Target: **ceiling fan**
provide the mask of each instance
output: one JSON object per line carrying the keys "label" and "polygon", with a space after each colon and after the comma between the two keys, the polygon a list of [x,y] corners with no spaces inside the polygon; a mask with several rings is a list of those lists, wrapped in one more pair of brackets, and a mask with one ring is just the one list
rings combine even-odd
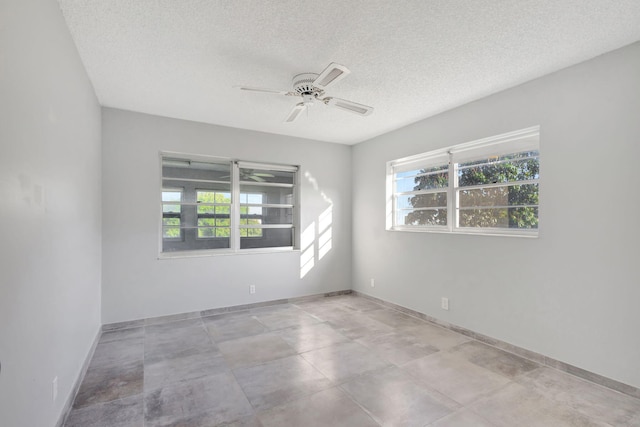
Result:
{"label": "ceiling fan", "polygon": [[[240,169],[240,180],[245,181],[252,180],[258,182],[263,182],[268,181],[264,178],[274,178],[275,175],[268,173],[257,172],[252,169]],[[231,177],[231,175],[220,176],[220,179],[227,179]]]}
{"label": "ceiling fan", "polygon": [[330,97],[325,97],[325,90],[345,77],[350,73],[349,69],[342,65],[335,63],[330,63],[321,74],[311,73],[304,73],[294,76],[293,81],[293,90],[289,91],[284,91],[262,88],[253,87],[235,86],[241,90],[266,93],[280,95],[301,97],[302,101],[295,105],[285,120],[286,124],[295,121],[307,108],[312,106],[317,102],[346,111],[363,116],[367,116],[373,112],[373,107],[338,98]]}
{"label": "ceiling fan", "polygon": [[243,181],[251,180],[259,182],[264,182],[267,180],[264,178],[272,178],[276,177],[272,174],[268,173],[255,172],[257,171],[250,169],[241,169],[240,174],[240,179]]}

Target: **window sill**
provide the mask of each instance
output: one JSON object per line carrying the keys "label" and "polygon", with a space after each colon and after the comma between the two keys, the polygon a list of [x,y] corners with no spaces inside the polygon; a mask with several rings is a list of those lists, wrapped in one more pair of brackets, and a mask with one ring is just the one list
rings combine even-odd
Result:
{"label": "window sill", "polygon": [[285,247],[283,248],[280,247],[276,248],[267,248],[245,249],[236,251],[229,249],[206,250],[188,251],[162,252],[158,254],[158,260],[191,258],[212,257],[222,256],[239,255],[286,253],[299,252],[301,251],[299,249],[291,247]]}
{"label": "window sill", "polygon": [[506,231],[498,229],[486,229],[478,230],[474,229],[468,230],[464,229],[452,230],[447,229],[408,227],[394,227],[390,228],[387,228],[387,231],[398,232],[425,233],[451,234],[460,235],[469,235],[492,236],[507,237],[530,238],[538,238],[539,234],[538,231]]}

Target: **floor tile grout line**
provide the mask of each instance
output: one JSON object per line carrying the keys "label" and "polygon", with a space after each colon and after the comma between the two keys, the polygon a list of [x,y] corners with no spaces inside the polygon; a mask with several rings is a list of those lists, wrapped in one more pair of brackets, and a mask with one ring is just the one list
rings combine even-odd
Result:
{"label": "floor tile grout line", "polygon": [[[418,312],[387,301],[380,300],[367,294],[357,291],[353,291],[355,295],[360,296],[373,302],[400,313],[414,318],[423,322],[466,337],[470,339],[527,360],[574,377],[587,382],[603,387],[608,390],[617,392],[626,396],[640,400],[640,389],[617,381],[549,357],[523,348],[521,350],[528,354],[520,354],[507,348],[503,348],[496,345],[496,343],[501,343],[507,347],[515,349],[521,348],[511,344],[473,331],[468,329],[451,324],[448,326],[438,323],[436,319],[432,320],[427,318],[423,318],[419,315],[431,317],[423,313]],[[607,386],[598,382],[584,377],[575,372],[571,372],[571,367],[575,371],[583,371],[588,375],[600,377],[607,381],[613,382],[625,388],[630,388],[632,392],[628,393],[621,390]],[[538,356],[544,360],[540,361],[528,356],[529,352]],[[569,369],[561,369],[554,365],[566,365]],[[463,330],[468,333],[462,333]]]}
{"label": "floor tile grout line", "polygon": [[[238,379],[233,369],[229,366],[230,371],[232,376],[233,376],[234,380],[242,392],[249,405],[251,406],[252,410],[252,415],[256,417],[258,416],[257,411],[246,392],[242,385]],[[234,422],[236,421],[232,421],[230,422]]]}
{"label": "floor tile grout line", "polygon": [[[522,359],[531,361],[537,367],[533,370],[548,369],[576,378],[578,381],[597,386],[609,392],[614,392],[630,398],[636,398],[621,392],[561,370],[555,368],[527,358],[522,355],[508,351],[507,349],[501,348],[480,340],[441,326],[427,320],[413,316],[398,310],[394,310],[403,315],[416,318],[421,324],[437,326],[445,330],[449,333],[454,333],[465,337],[474,342],[476,342],[500,352],[506,353]],[[525,376],[532,371],[522,372],[513,377],[508,377],[498,372],[488,370],[498,375],[503,376],[509,380],[508,382],[486,394],[480,396],[464,405],[458,402],[460,406],[457,410],[465,409],[471,411],[470,406],[489,398],[495,393],[512,384],[518,384],[539,394],[541,394],[540,390],[532,385],[528,386],[520,383],[516,380]],[[376,355],[390,364],[382,368],[364,372],[347,378],[340,382],[334,382],[329,379],[312,364],[307,360],[301,357],[332,384],[330,388],[337,388],[348,394],[344,388],[345,384],[351,381],[355,381],[360,377],[367,375],[372,375],[378,371],[395,367],[402,370],[402,365],[395,365],[381,355],[380,351],[375,351]],[[151,325],[141,325],[143,336],[143,389],[141,393],[143,400],[143,424],[146,424],[144,399],[147,393],[144,388],[147,357],[146,356],[146,350],[148,336],[146,332],[146,326],[156,326],[156,324]],[[335,332],[343,336],[349,342],[367,346],[358,342],[356,338],[350,338],[344,335],[335,327],[327,321],[322,321],[312,325],[319,325],[326,324]],[[203,332],[207,334],[208,339],[213,346],[217,345],[207,328],[201,315],[198,322],[198,328],[202,327]],[[301,356],[305,353],[337,344],[331,343],[325,346],[304,352],[300,352],[287,342],[287,345],[294,351],[296,356]],[[470,341],[465,341],[445,350],[441,350],[432,354],[441,353],[449,353],[454,349]],[[250,402],[254,416],[258,411],[249,400],[248,396],[244,389],[240,386],[245,397]],[[231,372],[235,381],[239,384],[234,372],[225,361],[226,370]],[[271,333],[296,327],[294,326],[288,326],[290,327],[273,330],[268,330],[263,333]],[[369,318],[372,318],[364,310],[350,308]],[[439,390],[431,388],[428,384],[422,382],[423,386],[432,391],[442,394]],[[576,409],[565,403],[560,403],[561,407],[574,411]],[[98,402],[96,405],[119,401],[129,396],[106,402]],[[579,412],[580,414],[589,419],[594,419],[586,413]],[[299,398],[282,403],[284,404],[296,401],[304,397],[303,395]],[[394,332],[398,332],[398,327],[394,326],[390,326]],[[358,406],[363,407],[351,396],[351,400],[355,401]],[[311,316],[312,314],[298,307],[302,311]],[[462,357],[470,363],[475,363],[463,356]],[[257,366],[261,364],[269,363],[269,361],[251,366]],[[323,390],[308,394],[311,395],[321,392]],[[80,408],[81,411],[88,408],[93,405],[84,408]],[[476,365],[482,368],[488,369],[481,365]],[[455,400],[445,395],[449,400]],[[181,320],[192,320],[190,319],[178,319]],[[282,358],[287,357],[291,356],[283,356]],[[173,322],[166,322],[168,324]],[[282,359],[280,358],[274,360]]]}
{"label": "floor tile grout line", "polygon": [[[521,386],[550,401],[560,408],[574,412],[590,420],[599,421],[598,417],[594,418],[587,412],[574,408],[566,402],[556,402],[548,397],[534,384],[522,384],[517,380],[525,377],[533,372],[543,369],[548,369],[564,375],[568,375],[577,380],[590,386],[595,386],[608,392],[614,392],[631,399],[638,400],[634,397],[586,379],[527,358],[522,355],[515,353],[483,341],[433,323],[425,319],[415,318],[421,321],[420,324],[438,326],[449,333],[454,333],[470,339],[466,341],[422,357],[428,357],[434,354],[447,354],[452,355],[453,350],[470,342],[475,342],[499,352],[508,354],[520,359],[527,360],[535,364],[534,370],[517,372],[515,376],[508,376],[482,365],[478,365],[463,354],[456,355],[468,362],[509,380],[504,384],[463,404],[433,388],[425,381],[419,378],[412,378],[412,381],[417,382],[423,387],[454,402],[459,406],[453,413],[465,410],[469,411],[483,420],[487,419],[469,408],[493,396],[502,390],[514,384]],[[333,388],[339,389],[344,393],[371,417],[368,411],[345,390],[345,385],[362,377],[370,375],[374,375],[378,372],[389,369],[401,369],[406,373],[411,374],[404,370],[402,366],[416,359],[411,360],[399,365],[393,364],[379,352],[359,342],[354,338],[343,335],[339,328],[330,324],[329,321],[322,321],[311,325],[326,325],[346,339],[346,343],[355,343],[368,348],[378,357],[385,361],[389,365],[347,377],[340,381],[333,382],[309,361],[304,358],[302,354],[343,343],[330,343],[324,346],[301,352],[285,341],[294,354],[247,366],[258,366],[288,357],[299,356],[324,378],[328,380],[330,386],[312,393],[303,395],[275,406],[282,406]],[[148,342],[147,327],[156,326],[157,324],[151,325],[141,325],[142,335],[142,345],[143,390],[138,394],[142,395],[142,418],[143,426],[147,424],[145,410],[146,412],[145,398],[147,394],[144,385],[146,381],[147,349]],[[225,372],[230,372],[242,391],[245,398],[251,406],[253,416],[257,416],[258,411],[253,405],[244,389],[240,384],[233,369],[227,363],[222,354],[219,354],[225,362]],[[211,345],[216,346],[218,345],[209,332],[201,315],[197,327],[202,329]],[[137,395],[131,395],[108,401],[95,403],[86,407],[77,409],[80,411],[97,406],[120,401]],[[296,326],[290,326],[285,328],[265,331],[262,333],[272,333],[296,328]],[[350,309],[372,319],[364,310],[347,307]],[[399,332],[398,327],[389,325],[393,332]],[[411,317],[415,317],[396,309],[401,314]],[[302,311],[311,316],[312,314],[298,307]],[[122,338],[121,341],[126,341],[132,338]],[[430,423],[436,423],[436,419]],[[192,320],[190,319],[178,319],[182,320]]]}
{"label": "floor tile grout line", "polygon": [[363,405],[355,399],[354,398],[343,386],[343,385],[347,383],[343,383],[337,386],[344,394],[348,396],[351,401],[353,402],[365,412],[374,422],[380,426],[382,426],[385,424],[381,421],[383,420],[378,421],[377,417],[376,417]]}

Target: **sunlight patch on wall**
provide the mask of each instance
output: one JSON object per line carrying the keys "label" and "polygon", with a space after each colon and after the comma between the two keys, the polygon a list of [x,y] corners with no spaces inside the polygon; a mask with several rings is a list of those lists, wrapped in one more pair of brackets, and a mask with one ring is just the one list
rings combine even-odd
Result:
{"label": "sunlight patch on wall", "polygon": [[318,260],[320,260],[331,250],[332,244],[332,210],[333,206],[329,206],[318,218],[318,248]]}
{"label": "sunlight patch on wall", "polygon": [[315,222],[313,222],[305,228],[301,235],[301,245],[300,268],[300,278],[305,277],[308,272],[314,267],[315,263],[314,251],[315,231]]}
{"label": "sunlight patch on wall", "polygon": [[393,224],[393,196],[392,198],[393,190],[393,179],[392,174],[390,174],[391,167],[387,164],[386,191],[387,197],[385,209],[386,216],[385,217],[385,229],[388,230],[392,228]]}
{"label": "sunlight patch on wall", "polygon": [[318,216],[317,220],[310,223],[303,231],[300,238],[300,248],[301,252],[300,259],[300,278],[304,278],[314,267],[317,261],[321,260],[332,248],[333,201],[320,189],[317,181],[307,170],[303,175],[311,185],[315,191],[319,192],[321,197],[329,206]]}

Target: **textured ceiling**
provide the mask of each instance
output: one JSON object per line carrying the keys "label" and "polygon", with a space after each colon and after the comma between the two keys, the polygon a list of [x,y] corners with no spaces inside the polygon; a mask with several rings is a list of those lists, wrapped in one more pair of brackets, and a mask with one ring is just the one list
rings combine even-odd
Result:
{"label": "textured ceiling", "polygon": [[[104,106],[202,122],[348,144],[356,143],[631,43],[640,39],[640,0],[323,0],[58,0],[99,100]],[[240,91],[232,86],[243,85],[289,90],[293,75],[305,72],[319,73],[332,61],[348,66],[352,74],[328,89],[327,94],[376,107],[372,115],[363,117],[317,104],[294,123],[283,122],[298,98]]]}

